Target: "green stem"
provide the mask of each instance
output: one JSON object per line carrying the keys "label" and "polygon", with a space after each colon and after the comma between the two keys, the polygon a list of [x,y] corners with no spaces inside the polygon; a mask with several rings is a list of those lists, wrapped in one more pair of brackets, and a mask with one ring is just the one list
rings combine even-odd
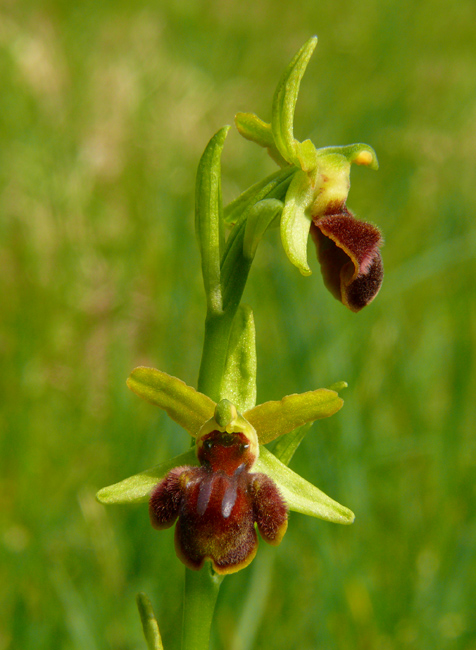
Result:
{"label": "green stem", "polygon": [[182,639],[182,650],[207,650],[209,646],[210,630],[215,606],[219,590],[223,577],[213,573],[208,562],[199,572],[186,569],[185,582]]}
{"label": "green stem", "polygon": [[[292,175],[292,170],[281,171],[266,181],[260,191],[253,190],[251,200],[241,202],[235,214],[242,216],[230,235],[220,262],[220,286],[212,292],[206,280],[205,285],[208,298],[211,294],[220,296],[220,300],[208,300],[203,351],[197,389],[217,402],[221,400],[221,388],[227,360],[229,341],[234,319],[241,300],[253,259],[243,254],[243,242],[245,231],[244,211],[251,208],[258,201],[269,197],[283,200]],[[201,570],[197,572],[186,569],[183,618],[182,650],[208,650],[211,625],[216,601],[222,578],[212,572],[208,562]],[[215,188],[214,192],[205,193],[205,199],[199,191],[198,228],[201,241],[208,241],[204,251],[213,251],[204,267],[204,278],[210,279],[211,260],[215,260],[214,273],[213,277],[216,285],[216,254],[219,247],[216,243],[211,246],[207,219],[214,222],[216,231],[220,201],[220,192]],[[219,143],[221,148],[224,137],[223,133]],[[211,210],[210,205],[213,209],[210,216],[206,210]]]}

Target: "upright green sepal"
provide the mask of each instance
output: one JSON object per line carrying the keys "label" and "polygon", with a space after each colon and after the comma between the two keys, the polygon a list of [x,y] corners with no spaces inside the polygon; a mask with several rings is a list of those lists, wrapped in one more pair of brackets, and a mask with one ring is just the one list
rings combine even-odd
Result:
{"label": "upright green sepal", "polygon": [[208,397],[189,386],[179,379],[153,368],[138,367],[131,374],[127,381],[128,387],[139,396],[149,402],[165,410],[170,417],[193,436],[197,434],[204,421],[208,420],[214,413],[215,403]]}
{"label": "upright green sepal", "polygon": [[305,43],[289,64],[277,87],[273,100],[271,128],[276,146],[283,158],[290,163],[299,167],[301,166],[298,149],[298,144],[294,137],[293,129],[294,115],[300,83],[310,58],[317,44],[317,39],[315,35]]}
{"label": "upright green sepal", "polygon": [[278,485],[280,493],[288,505],[289,509],[303,514],[313,516],[330,522],[344,524],[352,524],[355,518],[353,512],[332,499],[320,490],[287,467],[269,451],[265,447],[261,447],[260,456],[252,471],[265,473]]}
{"label": "upright green sepal", "polygon": [[287,192],[281,219],[281,239],[286,254],[289,259],[299,270],[304,275],[311,275],[307,260],[307,245],[312,219],[309,211],[314,199],[315,192],[311,180],[306,172],[299,170],[294,175]]}
{"label": "upright green sepal", "polygon": [[257,369],[256,348],[254,319],[252,309],[246,305],[240,305],[234,319],[229,341],[226,365],[220,391],[221,399],[227,399],[234,404],[240,412],[244,412],[254,407],[256,403],[256,375]]}
{"label": "upright green sepal", "polygon": [[208,309],[209,313],[220,313],[222,309],[222,294],[220,268],[220,261],[224,246],[224,229],[221,187],[221,155],[225,139],[230,127],[226,126],[219,130],[209,142],[203,154],[198,167],[196,183],[196,229],[201,255],[203,277]]}

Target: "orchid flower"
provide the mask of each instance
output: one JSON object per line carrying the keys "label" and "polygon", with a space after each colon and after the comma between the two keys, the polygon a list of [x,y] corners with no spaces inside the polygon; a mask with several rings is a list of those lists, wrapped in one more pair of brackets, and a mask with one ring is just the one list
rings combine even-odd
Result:
{"label": "orchid flower", "polygon": [[205,560],[210,560],[215,573],[223,574],[232,573],[248,565],[256,554],[257,542],[255,523],[262,538],[272,544],[280,543],[287,526],[287,508],[336,523],[351,524],[354,518],[353,513],[333,500],[286,466],[263,445],[306,424],[333,414],[341,408],[343,401],[335,390],[325,388],[294,395],[248,408],[243,414],[226,398],[217,403],[176,378],[153,368],[138,367],[134,370],[128,380],[128,386],[139,396],[162,409],[196,440],[191,450],[159,465],[99,491],[97,498],[103,504],[149,503],[151,524],[158,529],[169,528],[177,519],[175,542],[177,555],[189,568],[200,569]]}
{"label": "orchid flower", "polygon": [[[382,243],[380,232],[375,226],[355,218],[345,205],[350,187],[350,168],[352,163],[378,169],[378,161],[374,151],[369,145],[359,144],[317,149],[310,140],[298,141],[293,134],[294,112],[301,80],[318,40],[314,36],[303,46],[290,63],[277,87],[274,97],[271,124],[266,123],[252,113],[238,113],[235,118],[236,127],[244,137],[266,148],[273,159],[292,175],[284,200],[280,224],[282,242],[287,256],[304,276],[311,273],[307,260],[307,243],[310,230],[315,242],[325,284],[332,294],[351,310],[357,312],[372,301],[379,291],[383,277],[383,266],[379,249]],[[228,208],[228,220],[232,222],[236,212],[233,205]]]}

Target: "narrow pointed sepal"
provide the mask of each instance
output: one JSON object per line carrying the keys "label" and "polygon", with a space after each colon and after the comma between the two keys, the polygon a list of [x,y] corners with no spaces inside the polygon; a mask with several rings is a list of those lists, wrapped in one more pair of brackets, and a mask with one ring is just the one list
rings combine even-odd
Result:
{"label": "narrow pointed sepal", "polygon": [[289,509],[307,515],[313,516],[333,523],[350,524],[354,522],[354,514],[347,508],[338,503],[283,464],[266,448],[262,448],[259,458],[255,465],[255,471],[264,473],[274,481]]}
{"label": "narrow pointed sepal", "polygon": [[110,486],[104,487],[97,493],[96,497],[99,502],[106,505],[113,504],[125,504],[142,503],[147,502],[150,498],[151,493],[157,485],[173,468],[188,465],[199,465],[195,448],[191,448],[186,452],[178,456],[168,460],[150,469],[130,477]]}
{"label": "narrow pointed sepal", "polygon": [[259,405],[244,414],[246,419],[258,433],[259,444],[266,444],[279,437],[307,423],[333,415],[342,407],[343,401],[335,391],[324,388],[304,393],[289,395],[278,401],[271,401]]}
{"label": "narrow pointed sepal", "polygon": [[165,410],[170,417],[193,436],[195,436],[205,421],[212,417],[216,404],[208,397],[189,386],[179,379],[153,368],[138,367],[131,374],[127,381],[128,387],[139,396],[149,402]]}

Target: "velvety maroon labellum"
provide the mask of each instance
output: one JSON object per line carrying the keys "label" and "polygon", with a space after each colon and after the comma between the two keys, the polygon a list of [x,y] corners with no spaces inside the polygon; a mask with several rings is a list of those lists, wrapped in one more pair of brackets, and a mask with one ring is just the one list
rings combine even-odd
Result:
{"label": "velvety maroon labellum", "polygon": [[233,573],[248,565],[255,556],[258,543],[255,524],[264,540],[272,544],[279,544],[287,528],[287,508],[274,482],[264,474],[250,472],[248,468],[254,459],[250,459],[246,436],[239,433],[230,434],[214,431],[201,440],[198,455],[202,467],[183,466],[172,469],[153,491],[149,505],[149,511],[152,525],[158,529],[169,528],[178,519],[175,531],[175,543],[177,555],[185,565],[192,569],[200,570],[205,560],[210,560],[215,571],[220,574]]}
{"label": "velvety maroon labellum", "polygon": [[315,243],[325,285],[337,299],[354,312],[359,311],[373,300],[379,291],[383,278],[383,265],[379,248],[382,243],[382,238],[379,230],[371,224],[358,220],[343,206],[339,213],[325,215],[313,218],[311,233]]}

